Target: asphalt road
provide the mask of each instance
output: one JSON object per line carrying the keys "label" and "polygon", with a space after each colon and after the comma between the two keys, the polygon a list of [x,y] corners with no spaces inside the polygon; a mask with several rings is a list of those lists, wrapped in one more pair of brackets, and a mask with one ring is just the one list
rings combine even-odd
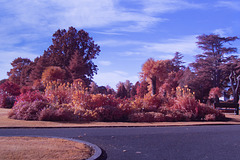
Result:
{"label": "asphalt road", "polygon": [[58,129],[60,128],[50,129],[0,129],[0,136],[51,136],[71,138],[83,140],[97,145],[107,152],[107,160],[203,160],[207,159],[212,160],[235,160],[240,159],[240,125],[220,125],[218,126],[199,126],[177,127],[143,127],[121,128],[66,128]]}

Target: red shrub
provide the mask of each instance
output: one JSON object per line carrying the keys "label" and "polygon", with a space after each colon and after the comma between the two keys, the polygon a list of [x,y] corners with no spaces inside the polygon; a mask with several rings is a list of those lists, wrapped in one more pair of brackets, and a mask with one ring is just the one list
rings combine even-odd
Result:
{"label": "red shrub", "polygon": [[208,121],[215,121],[216,119],[216,115],[212,114],[209,114],[205,115],[205,120]]}
{"label": "red shrub", "polygon": [[26,94],[24,93],[35,91],[31,88],[33,87],[26,86],[23,86],[20,90],[21,93]]}
{"label": "red shrub", "polygon": [[12,108],[15,102],[16,96],[18,96],[20,93],[20,87],[16,84],[9,81],[6,81],[0,85],[0,108]]}
{"label": "red shrub", "polygon": [[22,120],[38,120],[40,113],[48,104],[46,101],[38,100],[33,101],[35,102],[21,101],[20,101],[16,104],[13,107],[9,114],[9,118],[17,119]]}
{"label": "red shrub", "polygon": [[79,117],[78,120],[83,121],[97,121],[98,120],[98,116],[96,112],[95,111],[86,109],[87,110],[80,110],[82,111],[78,110],[78,112],[77,112]]}
{"label": "red shrub", "polygon": [[72,111],[71,106],[67,105],[62,105],[58,106],[53,107],[55,106],[53,106],[47,107],[42,110],[39,115],[38,120],[43,121],[71,121],[75,120],[75,118],[73,110]]}
{"label": "red shrub", "polygon": [[0,90],[4,92],[5,93],[6,93],[11,96],[16,96],[20,95],[20,87],[16,84],[9,81],[6,81],[0,85]]}
{"label": "red shrub", "polygon": [[129,115],[129,121],[132,122],[161,122],[166,121],[165,115],[161,113],[157,112],[142,112],[138,113],[134,113]]}
{"label": "red shrub", "polygon": [[186,110],[187,112],[191,112],[196,113],[198,108],[200,105],[200,104],[194,97],[190,96],[182,96],[177,98],[173,107],[175,109]]}
{"label": "red shrub", "polygon": [[219,111],[204,104],[199,103],[201,102],[196,101],[194,97],[190,96],[181,96],[183,97],[178,97],[175,104],[174,103],[173,109],[182,110],[180,111],[186,113],[190,113],[192,114],[191,119],[194,120],[205,120],[205,116],[209,114],[214,114],[216,118],[216,120],[221,120],[225,119],[225,116]]}
{"label": "red shrub", "polygon": [[19,96],[18,96],[16,100],[17,100],[16,103],[25,102],[29,102],[27,103],[33,102],[37,100],[47,101],[47,98],[39,91],[34,91],[32,92],[23,93]]}
{"label": "red shrub", "polygon": [[89,104],[88,105],[89,108],[94,109],[100,107],[107,106],[111,106],[116,107],[118,104],[117,99],[113,98],[115,97],[111,95],[105,95],[99,94],[93,95],[92,93],[91,98],[91,100]]}
{"label": "red shrub", "polygon": [[114,122],[119,121],[126,121],[126,119],[124,119],[123,112],[123,111],[116,107],[108,106],[102,106],[104,107],[99,107],[94,110],[97,114],[98,116],[98,120],[101,121],[105,121],[109,122],[114,121]]}
{"label": "red shrub", "polygon": [[6,93],[2,92],[0,92],[0,108],[12,108],[15,102],[15,96],[10,96]]}
{"label": "red shrub", "polygon": [[156,112],[159,107],[162,107],[160,106],[164,103],[163,102],[160,96],[156,95],[153,96],[149,94],[147,94],[144,96],[142,110],[146,112]]}

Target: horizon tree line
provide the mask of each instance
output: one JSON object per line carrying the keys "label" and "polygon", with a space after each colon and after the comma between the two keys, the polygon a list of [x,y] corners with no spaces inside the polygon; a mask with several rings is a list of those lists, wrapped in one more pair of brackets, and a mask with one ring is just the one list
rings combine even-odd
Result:
{"label": "horizon tree line", "polygon": [[[136,96],[143,98],[145,94],[150,94],[154,95],[161,94],[165,96],[175,96],[177,86],[183,87],[188,86],[195,94],[196,98],[203,102],[207,99],[209,91],[213,88],[227,89],[228,94],[234,93],[233,92],[230,85],[229,75],[234,73],[236,75],[240,75],[240,60],[236,54],[237,52],[237,48],[231,46],[231,43],[239,39],[237,36],[231,37],[222,37],[219,35],[214,34],[206,35],[204,34],[197,37],[198,41],[196,42],[198,46],[203,52],[197,55],[195,61],[184,67],[183,56],[180,52],[176,52],[172,59],[162,60],[156,60],[150,57],[142,66],[142,70],[140,73],[140,80],[133,85],[128,79],[127,81],[118,83],[116,91],[109,86],[99,86],[92,80],[95,73],[97,73],[98,67],[93,63],[93,59],[96,59],[100,52],[100,48],[89,35],[86,31],[82,30],[77,31],[74,27],[69,27],[68,31],[64,29],[62,30],[58,30],[53,34],[52,43],[44,52],[42,56],[35,58],[34,61],[29,60],[31,59],[18,57],[11,63],[12,69],[6,74],[9,76],[7,80],[8,81],[17,85],[21,88],[26,87],[42,90],[44,81],[51,81],[56,80],[64,83],[68,82],[71,83],[76,80],[82,80],[84,84],[92,94],[112,94],[120,98],[133,98]],[[5,83],[6,80],[1,80],[0,84]]]}

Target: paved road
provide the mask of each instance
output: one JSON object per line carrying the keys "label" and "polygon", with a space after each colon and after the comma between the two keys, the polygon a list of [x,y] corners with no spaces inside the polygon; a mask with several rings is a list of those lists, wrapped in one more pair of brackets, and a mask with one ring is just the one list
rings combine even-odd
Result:
{"label": "paved road", "polygon": [[204,160],[233,160],[240,159],[240,125],[227,125],[223,126],[219,125],[220,126],[202,126],[180,127],[147,127],[125,128],[73,128],[51,129],[0,129],[0,136],[20,136],[33,135],[52,136],[72,138],[83,140],[96,144],[106,151],[107,155],[107,160],[150,160]]}

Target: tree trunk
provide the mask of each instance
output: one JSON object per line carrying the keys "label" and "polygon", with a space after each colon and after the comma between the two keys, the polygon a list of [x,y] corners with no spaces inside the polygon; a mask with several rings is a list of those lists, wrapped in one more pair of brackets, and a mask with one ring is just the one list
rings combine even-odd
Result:
{"label": "tree trunk", "polygon": [[154,76],[151,78],[152,84],[152,95],[155,95],[156,93],[156,76]]}
{"label": "tree trunk", "polygon": [[233,103],[238,103],[239,99],[238,88],[239,88],[240,74],[236,79],[235,72],[231,72],[230,77],[229,75],[229,79],[230,81],[233,94],[233,99],[234,97]]}

